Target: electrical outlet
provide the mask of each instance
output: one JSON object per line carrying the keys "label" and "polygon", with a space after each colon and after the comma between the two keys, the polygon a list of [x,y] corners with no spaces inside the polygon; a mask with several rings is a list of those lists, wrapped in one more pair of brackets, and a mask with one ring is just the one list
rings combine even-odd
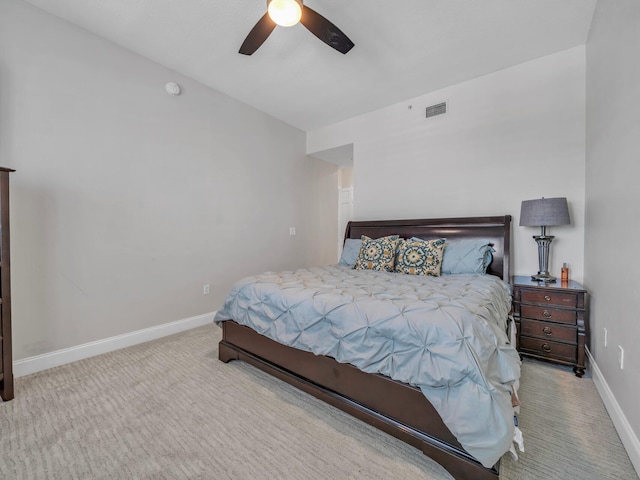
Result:
{"label": "electrical outlet", "polygon": [[624,351],[623,347],[619,345],[618,348],[619,349],[618,356],[618,361],[620,369],[622,370],[624,365]]}
{"label": "electrical outlet", "polygon": [[210,294],[210,285],[208,284],[204,284],[203,287],[203,295],[207,295]]}
{"label": "electrical outlet", "polygon": [[607,328],[603,328],[604,332],[604,345],[605,349],[607,347],[608,339],[608,333]]}
{"label": "electrical outlet", "polygon": [[295,236],[296,234],[296,227],[292,226],[293,227],[289,227],[289,235],[291,236]]}

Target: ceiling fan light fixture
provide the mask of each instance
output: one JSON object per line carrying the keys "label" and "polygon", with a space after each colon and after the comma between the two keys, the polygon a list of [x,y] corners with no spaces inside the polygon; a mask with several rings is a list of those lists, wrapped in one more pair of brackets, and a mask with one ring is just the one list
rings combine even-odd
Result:
{"label": "ceiling fan light fixture", "polygon": [[287,27],[295,25],[300,21],[302,14],[302,0],[268,0],[268,12],[271,19],[278,25]]}
{"label": "ceiling fan light fixture", "polygon": [[303,4],[303,0],[267,0],[267,10],[250,31],[240,48],[239,53],[245,55],[251,55],[262,45],[277,26],[292,26],[299,22],[310,32],[323,42],[340,53],[345,54],[350,51],[354,44],[338,27],[317,12]]}

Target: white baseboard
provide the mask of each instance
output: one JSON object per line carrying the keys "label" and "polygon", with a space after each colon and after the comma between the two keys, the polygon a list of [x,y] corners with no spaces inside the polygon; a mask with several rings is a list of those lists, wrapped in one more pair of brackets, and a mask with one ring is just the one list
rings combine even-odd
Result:
{"label": "white baseboard", "polygon": [[204,314],[140,330],[79,345],[19,360],[13,362],[13,369],[14,377],[20,377],[58,366],[145,342],[207,324],[212,323],[215,312]]}
{"label": "white baseboard", "polygon": [[637,473],[640,475],[640,441],[625,416],[607,382],[588,349],[585,350],[589,361],[593,380],[619,436]]}

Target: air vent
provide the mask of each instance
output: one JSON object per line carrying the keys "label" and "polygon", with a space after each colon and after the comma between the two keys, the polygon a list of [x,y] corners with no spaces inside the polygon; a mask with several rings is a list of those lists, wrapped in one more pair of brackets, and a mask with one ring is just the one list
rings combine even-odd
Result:
{"label": "air vent", "polygon": [[427,107],[426,110],[426,118],[434,117],[435,116],[439,115],[446,114],[447,110],[447,106],[446,102],[444,102],[439,104]]}

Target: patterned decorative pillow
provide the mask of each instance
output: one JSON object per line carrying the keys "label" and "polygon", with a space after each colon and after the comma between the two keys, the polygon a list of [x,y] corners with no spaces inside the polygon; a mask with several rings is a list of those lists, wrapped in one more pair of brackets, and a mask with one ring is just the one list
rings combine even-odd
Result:
{"label": "patterned decorative pillow", "polygon": [[399,235],[395,235],[374,239],[368,237],[363,235],[361,238],[362,244],[354,268],[357,270],[372,270],[394,272],[394,262]]}
{"label": "patterned decorative pillow", "polygon": [[445,239],[423,240],[414,238],[409,240],[401,240],[397,248],[395,264],[395,271],[407,274],[416,275],[423,275],[440,276],[445,242]]}

